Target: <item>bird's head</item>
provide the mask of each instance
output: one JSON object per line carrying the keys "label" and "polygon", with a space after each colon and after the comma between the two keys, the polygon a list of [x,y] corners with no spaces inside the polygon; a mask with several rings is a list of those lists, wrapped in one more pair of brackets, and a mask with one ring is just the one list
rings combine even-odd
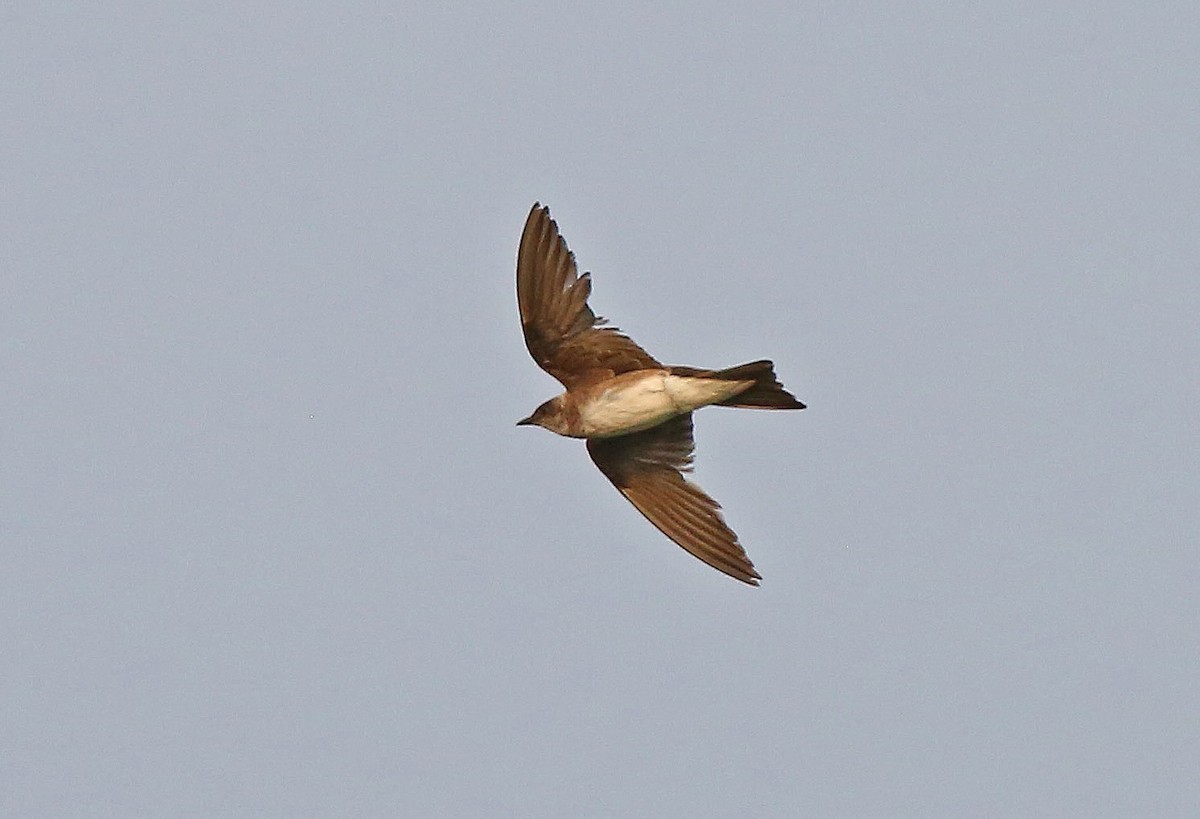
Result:
{"label": "bird's head", "polygon": [[540,426],[561,435],[567,435],[567,421],[561,396],[557,396],[540,405],[531,415],[517,422],[517,426],[528,425]]}

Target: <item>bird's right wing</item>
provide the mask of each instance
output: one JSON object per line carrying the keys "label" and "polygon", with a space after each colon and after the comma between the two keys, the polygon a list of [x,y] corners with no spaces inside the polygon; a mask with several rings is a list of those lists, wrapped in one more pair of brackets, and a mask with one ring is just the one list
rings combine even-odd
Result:
{"label": "bird's right wing", "polygon": [[587,450],[598,468],[639,511],[664,534],[700,560],[738,580],[755,586],[761,578],[733,532],[722,519],[719,504],[682,475],[690,470],[694,450],[691,413],[677,417],[645,431],[612,438],[587,440]]}

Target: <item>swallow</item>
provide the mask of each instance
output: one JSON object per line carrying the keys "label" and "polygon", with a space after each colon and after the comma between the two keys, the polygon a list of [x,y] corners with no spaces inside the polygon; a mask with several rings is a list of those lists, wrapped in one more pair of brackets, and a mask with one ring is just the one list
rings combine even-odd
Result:
{"label": "swallow", "polygon": [[663,534],[708,565],[744,583],[756,586],[762,578],[720,512],[720,505],[683,474],[692,472],[694,446],[692,413],[708,405],[773,410],[801,410],[806,407],[778,382],[770,359],[719,370],[663,365],[627,336],[593,313],[587,302],[591,291],[591,273],[578,274],[576,262],[548,209],[535,202],[527,218],[519,246],[516,275],[517,297],[525,344],[535,362],[563,385],[566,391],[545,402],[517,425],[537,425],[565,437],[585,439],[588,453],[603,475]]}

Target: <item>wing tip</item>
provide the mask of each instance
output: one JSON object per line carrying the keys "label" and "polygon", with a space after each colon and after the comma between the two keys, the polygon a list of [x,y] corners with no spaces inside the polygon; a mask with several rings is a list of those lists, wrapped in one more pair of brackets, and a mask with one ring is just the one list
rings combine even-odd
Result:
{"label": "wing tip", "polygon": [[733,571],[713,564],[708,561],[704,562],[732,578],[753,587],[758,588],[763,578],[746,557],[744,567],[738,567],[739,573],[735,574]]}

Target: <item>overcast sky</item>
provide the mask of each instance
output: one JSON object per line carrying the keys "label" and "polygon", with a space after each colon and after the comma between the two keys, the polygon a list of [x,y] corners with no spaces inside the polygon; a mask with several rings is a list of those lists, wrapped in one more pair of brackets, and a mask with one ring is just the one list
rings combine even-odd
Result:
{"label": "overcast sky", "polygon": [[[15,3],[0,13],[0,814],[16,817],[243,816],[615,817],[1198,816],[1200,808],[1200,58],[1200,12],[1193,3],[759,4],[323,2],[226,5]],[[755,590],[715,572],[663,538],[596,471],[580,443],[512,424],[560,389],[525,353],[515,307],[514,264],[520,229],[533,201],[547,202],[594,288],[591,304],[662,361],[712,368],[772,357],[782,382],[810,407],[800,414],[705,409],[696,415],[697,482],[718,499],[765,581]]]}

